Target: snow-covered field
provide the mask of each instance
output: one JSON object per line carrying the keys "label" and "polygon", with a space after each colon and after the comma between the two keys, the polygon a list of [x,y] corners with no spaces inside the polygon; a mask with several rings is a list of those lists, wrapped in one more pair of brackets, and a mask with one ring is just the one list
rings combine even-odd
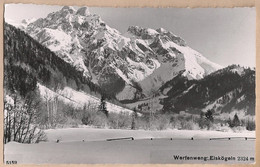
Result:
{"label": "snow-covered field", "polygon": [[45,131],[48,137],[48,142],[55,142],[58,138],[61,142],[65,142],[82,141],[82,140],[89,141],[103,141],[110,138],[130,137],[134,137],[134,139],[141,139],[160,138],[164,138],[185,139],[189,139],[192,137],[195,139],[205,139],[221,137],[255,137],[255,131],[246,131],[238,133],[228,132],[212,131],[190,130],[168,130],[156,131],[138,130],[134,130],[112,129],[100,129],[84,127],[82,128],[77,128],[55,129],[50,129]]}
{"label": "snow-covered field", "polygon": [[[128,164],[139,163],[254,163],[253,159],[255,150],[255,140],[250,138],[250,137],[255,138],[255,132],[248,132],[238,133],[211,131],[172,130],[158,131],[130,130],[100,129],[88,128],[69,128],[65,129],[59,129],[45,130],[49,141],[36,144],[20,144],[15,142],[11,142],[4,145],[5,162],[15,160],[20,164],[60,164],[71,163],[75,164],[84,163],[95,163],[99,164],[110,163],[124,163]],[[176,160],[172,157],[175,155],[186,156],[225,156],[229,157],[232,156],[237,159],[233,161],[216,160],[214,161],[196,160]],[[122,140],[106,141],[106,139],[115,138],[121,138],[123,137],[134,137],[134,140]],[[211,138],[218,138],[221,137],[249,137],[246,141],[245,138],[236,138],[216,140],[208,140]],[[248,157],[248,161],[238,161],[238,156]]]}

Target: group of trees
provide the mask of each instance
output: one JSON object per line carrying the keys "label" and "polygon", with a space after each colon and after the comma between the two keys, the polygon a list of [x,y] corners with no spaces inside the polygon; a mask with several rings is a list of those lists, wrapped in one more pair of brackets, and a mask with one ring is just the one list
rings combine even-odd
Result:
{"label": "group of trees", "polygon": [[229,125],[229,127],[232,127],[230,128],[234,127],[241,126],[241,122],[237,114],[236,113],[231,121],[231,119],[230,117],[228,121],[227,121]]}
{"label": "group of trees", "polygon": [[207,110],[207,111],[206,113],[202,112],[201,111],[199,122],[199,127],[202,129],[207,128],[209,130],[212,125],[214,121],[213,114],[212,110]]}
{"label": "group of trees", "polygon": [[105,96],[102,96],[99,104],[98,105],[92,104],[88,104],[84,106],[81,112],[82,112],[82,118],[81,120],[83,124],[98,127],[106,127],[116,129],[128,128],[135,129],[136,125],[137,111],[136,113],[136,109],[133,114],[121,112],[119,113],[112,113],[114,112],[109,113],[107,109],[107,104],[105,100]]}
{"label": "group of trees", "polygon": [[43,131],[39,129],[38,122],[37,124],[36,118],[37,118],[40,105],[40,100],[38,99],[38,95],[34,92],[29,92],[26,96],[22,98],[22,97],[14,94],[11,96],[7,95],[4,97],[6,97],[4,101],[4,143],[10,142],[11,141],[15,141],[23,143],[35,143],[46,140],[46,137]]}
{"label": "group of trees", "polygon": [[246,127],[246,129],[251,131],[254,130],[255,130],[255,121],[252,119],[246,118],[248,119],[242,119],[244,120],[239,119],[238,115],[236,113],[233,118],[234,119],[229,118],[227,121],[227,122],[229,126],[229,127],[234,128],[232,127],[237,127],[241,126]]}
{"label": "group of trees", "polygon": [[[240,127],[244,127],[248,130],[255,130],[255,122],[254,120],[246,119],[248,120],[243,119],[241,121],[237,114],[236,112],[232,119],[230,118],[227,120],[218,120],[216,121],[221,122],[221,126],[222,125],[226,123],[227,123],[230,128]],[[199,122],[199,127],[202,129],[206,128],[209,129],[213,127],[214,121],[214,111],[212,110],[207,110],[207,112],[201,112]]]}
{"label": "group of trees", "polygon": [[[100,104],[87,103],[82,109],[73,107],[58,100],[58,98],[54,96],[50,97],[46,96],[40,97],[37,91],[32,91],[23,97],[13,94],[10,103],[10,99],[6,98],[5,103],[4,142],[14,141],[28,143],[38,142],[47,139],[41,128],[54,128],[60,125],[68,125],[68,121],[75,120],[74,122],[76,126],[82,123],[86,125],[102,128],[102,127],[117,129],[132,129],[161,130],[170,128],[185,129],[213,129],[215,121],[219,121],[214,118],[214,111],[210,110],[201,113],[199,117],[184,113],[180,114],[176,114],[154,113],[152,119],[150,113],[143,113],[142,115],[138,115],[138,109],[135,108],[133,113],[109,113],[107,109],[107,105],[105,97],[103,95],[99,103]],[[226,122],[230,128],[245,126],[247,130],[255,130],[255,125],[253,120],[241,120],[236,113],[233,118],[222,122]],[[9,95],[5,96],[9,98]]]}
{"label": "group of trees", "polygon": [[65,110],[64,105],[55,97],[48,96],[48,93],[41,99],[37,87],[37,83],[40,83],[55,91],[62,88],[66,85],[78,90],[84,90],[90,93],[96,93],[101,91],[99,87],[89,81],[83,74],[68,63],[67,63],[48,49],[37,42],[22,31],[12,26],[5,23],[4,36],[4,85],[5,97],[9,97],[15,102],[11,104],[5,101],[4,108],[5,113],[4,130],[4,142],[14,141],[26,143],[37,142],[44,139],[44,133],[38,128],[52,128],[65,121],[64,120],[65,116],[61,116]]}
{"label": "group of trees", "polygon": [[253,120],[241,120],[236,113],[233,118],[229,118],[228,120],[217,118],[214,117],[215,114],[213,109],[202,112],[199,117],[184,112],[184,114],[176,114],[155,112],[151,116],[150,112],[142,112],[142,115],[138,115],[138,114],[144,106],[147,106],[146,102],[138,108],[134,108],[132,114],[124,113],[108,113],[106,106],[105,98],[103,96],[97,108],[93,107],[91,111],[89,107],[83,110],[83,114],[82,123],[88,125],[92,125],[98,127],[118,128],[129,129],[138,129],[161,130],[169,128],[186,129],[192,130],[193,129],[218,129],[218,124],[222,126],[227,126],[231,128],[238,127],[244,127],[248,130],[255,130],[255,124]]}

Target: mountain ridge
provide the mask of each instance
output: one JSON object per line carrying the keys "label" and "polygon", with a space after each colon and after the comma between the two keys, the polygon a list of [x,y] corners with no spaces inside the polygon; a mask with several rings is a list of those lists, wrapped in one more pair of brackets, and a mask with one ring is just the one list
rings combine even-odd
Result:
{"label": "mountain ridge", "polygon": [[[60,10],[49,14],[46,18],[42,18],[32,22],[28,20],[23,23],[24,27],[15,25],[31,38],[30,41],[34,40],[38,47],[32,47],[31,53],[27,49],[21,49],[21,52],[30,53],[30,55],[36,55],[37,59],[27,56],[17,58],[23,60],[15,67],[23,69],[22,75],[26,75],[27,70],[37,71],[32,75],[37,79],[42,80],[43,85],[47,87],[55,87],[54,82],[63,81],[63,86],[67,86],[79,91],[84,91],[91,94],[90,89],[101,94],[106,94],[109,98],[118,100],[123,103],[128,107],[133,109],[139,107],[138,110],[142,110],[142,106],[148,107],[155,111],[167,112],[178,113],[182,111],[198,114],[202,111],[211,110],[218,114],[227,113],[240,110],[248,114],[254,115],[255,109],[255,70],[247,69],[243,67],[232,65],[224,68],[208,60],[195,50],[191,49],[183,39],[162,28],[154,29],[137,26],[129,26],[128,31],[124,34],[110,27],[98,16],[89,12],[87,7],[76,10],[70,7],[64,7]],[[36,46],[34,45],[28,45],[29,41],[21,41],[15,42],[10,39],[5,42],[5,49],[15,49],[14,43],[19,44],[20,48],[25,48],[24,43],[28,46]],[[39,53],[45,52],[45,50],[49,50],[46,57],[39,57]],[[19,30],[11,29],[6,26],[10,34]],[[33,89],[35,85],[35,79],[30,83]],[[42,64],[34,65],[40,62],[48,63],[44,65]],[[30,63],[29,68],[23,61]],[[52,75],[54,79],[47,81]],[[62,76],[69,77],[65,81]],[[48,60],[57,60],[52,63]],[[145,103],[154,103],[150,106]],[[68,67],[64,70],[62,66]],[[52,67],[57,65],[57,69]],[[50,51],[52,56],[48,55]],[[14,71],[20,71],[15,68]],[[13,51],[18,54],[17,50]],[[14,34],[13,38],[16,39]]]}
{"label": "mountain ridge", "polygon": [[164,94],[168,96],[162,100],[163,108],[163,112],[172,111],[177,112],[182,111],[186,111],[194,113],[198,113],[202,111],[213,110],[217,114],[225,113],[229,113],[233,111],[242,111],[247,114],[254,115],[255,113],[255,70],[253,69],[242,67],[238,65],[231,65],[225,68],[224,68],[212,73],[204,78],[199,80],[188,80],[180,76],[180,79],[174,79],[165,84],[160,90]]}
{"label": "mountain ridge", "polygon": [[[181,38],[162,28],[155,29],[147,28],[143,28],[139,26],[129,26],[127,33],[123,34],[115,29],[108,26],[98,15],[90,13],[87,7],[83,7],[76,10],[74,8],[65,6],[61,10],[51,13],[45,18],[41,18],[27,25],[27,27],[23,30],[36,40],[53,51],[64,60],[77,68],[77,70],[82,71],[85,77],[90,79],[94,83],[98,85],[108,92],[112,94],[119,100],[125,100],[128,96],[131,100],[137,93],[141,96],[148,96],[152,93],[151,89],[158,90],[164,83],[178,75],[181,71],[185,70],[184,76],[190,79],[199,79],[223,67],[211,62],[194,50],[188,47],[185,41]],[[141,91],[135,88],[136,83],[141,86]]]}

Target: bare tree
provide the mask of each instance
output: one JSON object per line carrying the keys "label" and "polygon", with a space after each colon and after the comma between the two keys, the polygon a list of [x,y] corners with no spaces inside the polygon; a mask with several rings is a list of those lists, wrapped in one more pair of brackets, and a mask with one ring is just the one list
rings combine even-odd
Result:
{"label": "bare tree", "polygon": [[59,101],[58,96],[60,95],[56,94],[55,94],[57,91],[58,93],[60,89],[58,88],[56,88],[55,91],[55,93],[50,93],[46,89],[44,94],[43,96],[45,107],[47,111],[46,120],[45,124],[46,128],[54,128],[56,125],[57,123],[56,116],[57,118],[58,108]]}
{"label": "bare tree", "polygon": [[40,106],[40,100],[36,97],[35,93],[30,92],[24,99],[23,97],[23,99],[17,95],[12,95],[12,97],[8,96],[10,100],[11,99],[12,99],[12,103],[9,102],[11,101],[6,98],[5,97],[4,104],[4,143],[10,142],[11,141],[15,141],[23,143],[27,143],[38,142],[41,140],[45,140],[45,136],[44,134],[38,127],[36,120],[37,113]]}

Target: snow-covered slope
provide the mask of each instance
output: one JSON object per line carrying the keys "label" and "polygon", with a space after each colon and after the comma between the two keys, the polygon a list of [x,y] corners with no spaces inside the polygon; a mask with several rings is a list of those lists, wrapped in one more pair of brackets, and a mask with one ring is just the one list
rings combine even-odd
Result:
{"label": "snow-covered slope", "polygon": [[[64,6],[61,10],[51,13],[45,18],[41,18],[29,24],[26,24],[25,31],[36,40],[53,51],[67,62],[77,67],[78,70],[83,72],[85,77],[91,79],[92,82],[100,86],[106,91],[115,95],[119,100],[132,99],[141,91],[143,95],[148,96],[153,92],[159,89],[162,84],[170,80],[180,73],[190,79],[200,79],[214,71],[222,67],[205,58],[201,54],[187,46],[186,42],[181,38],[162,28],[157,29],[145,28],[134,26],[129,27],[127,33],[123,34],[107,25],[98,15],[90,13],[87,7],[83,7],[77,10],[71,7]],[[137,82],[141,89],[135,88]]]}
{"label": "snow-covered slope", "polygon": [[[94,96],[81,92],[74,90],[68,87],[66,87],[62,90],[57,91],[59,92],[54,92],[54,91],[38,83],[37,85],[41,94],[43,98],[52,99],[55,97],[59,97],[57,98],[68,104],[72,104],[74,107],[78,108],[82,108],[85,106],[83,105],[90,106],[95,108],[99,108],[98,107],[100,103],[100,99]],[[126,113],[131,114],[133,111],[116,105],[109,102],[107,102],[107,108],[108,112],[117,113]]]}

